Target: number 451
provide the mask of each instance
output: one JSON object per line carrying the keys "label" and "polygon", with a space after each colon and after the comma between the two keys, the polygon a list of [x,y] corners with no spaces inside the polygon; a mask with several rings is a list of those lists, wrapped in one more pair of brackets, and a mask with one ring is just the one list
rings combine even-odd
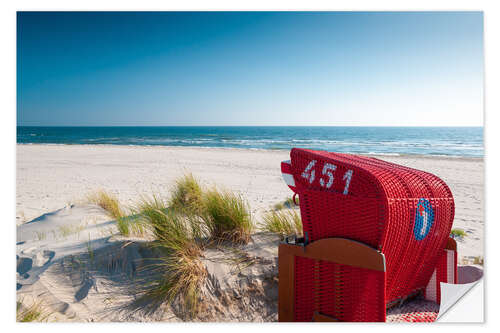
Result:
{"label": "number 451", "polygon": [[[322,177],[319,178],[319,182],[322,187],[329,188],[333,185],[334,177],[333,172],[337,169],[336,165],[329,163],[325,163],[322,170],[322,175],[327,177],[327,181]],[[317,162],[317,160],[312,160],[303,171],[301,176],[309,181],[311,185],[315,179],[315,170],[313,169]],[[353,174],[353,170],[349,170],[344,174],[343,179],[345,183],[343,194],[347,196],[349,187]]]}

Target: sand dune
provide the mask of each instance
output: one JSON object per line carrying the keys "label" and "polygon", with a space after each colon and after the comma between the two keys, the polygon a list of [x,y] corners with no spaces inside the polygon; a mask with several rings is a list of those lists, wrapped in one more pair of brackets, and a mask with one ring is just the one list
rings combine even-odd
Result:
{"label": "sand dune", "polygon": [[[170,307],[165,304],[155,304],[150,300],[141,300],[143,286],[155,278],[155,270],[150,269],[158,255],[145,239],[126,238],[117,234],[114,221],[110,221],[100,207],[88,204],[65,207],[17,227],[17,298],[25,307],[40,301],[50,321],[179,321],[186,319],[177,299]],[[203,254],[203,262],[207,270],[207,281],[202,287],[203,310],[195,320],[208,321],[277,321],[277,254],[278,236],[264,233],[254,235],[250,243],[240,247],[238,252],[210,248]],[[252,260],[253,265],[232,264]],[[40,236],[44,232],[46,237]]]}

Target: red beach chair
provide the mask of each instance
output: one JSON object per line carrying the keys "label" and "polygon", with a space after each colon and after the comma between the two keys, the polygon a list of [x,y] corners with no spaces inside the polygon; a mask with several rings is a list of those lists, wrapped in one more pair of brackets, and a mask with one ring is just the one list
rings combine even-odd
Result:
{"label": "red beach chair", "polygon": [[[385,321],[386,308],[420,293],[439,302],[438,293],[439,281],[456,281],[456,243],[452,240],[448,242],[454,216],[454,203],[452,193],[446,184],[436,176],[426,172],[368,157],[294,148],[291,152],[291,161],[282,162],[282,171],[286,182],[299,197],[304,239],[300,244],[281,244],[279,251],[280,294],[279,301],[279,321],[337,320],[342,321]],[[455,259],[451,260],[445,248],[450,250]],[[428,287],[430,279],[436,285]],[[450,262],[454,264],[454,268],[447,268]]]}

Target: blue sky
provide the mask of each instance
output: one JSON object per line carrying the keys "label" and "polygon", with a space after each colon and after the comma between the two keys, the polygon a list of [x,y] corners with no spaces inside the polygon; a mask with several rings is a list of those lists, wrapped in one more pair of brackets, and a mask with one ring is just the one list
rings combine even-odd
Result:
{"label": "blue sky", "polygon": [[53,126],[230,125],[274,125],[463,126],[481,126],[483,122],[483,16],[481,12],[375,13],[351,12],[340,13],[260,12],[142,13],[127,12],[83,13],[34,13],[20,12],[17,19],[17,125]]}

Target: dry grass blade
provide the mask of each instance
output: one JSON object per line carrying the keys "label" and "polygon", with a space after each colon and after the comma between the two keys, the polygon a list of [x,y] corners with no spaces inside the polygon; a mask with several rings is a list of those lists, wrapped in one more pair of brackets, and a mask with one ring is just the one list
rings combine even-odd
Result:
{"label": "dry grass blade", "polygon": [[126,236],[130,235],[131,227],[131,220],[125,216],[124,212],[118,200],[114,195],[107,192],[103,190],[97,192],[88,196],[89,202],[96,204],[105,210],[108,214],[108,215],[116,220],[117,224],[118,231],[122,234]]}
{"label": "dry grass blade", "polygon": [[102,208],[113,218],[118,219],[124,215],[117,197],[103,190],[97,192],[88,196],[89,202],[96,204]]}
{"label": "dry grass blade", "polygon": [[22,302],[16,302],[16,322],[39,322],[44,320],[49,316],[44,313],[41,302],[34,303],[30,306],[23,309]]}

